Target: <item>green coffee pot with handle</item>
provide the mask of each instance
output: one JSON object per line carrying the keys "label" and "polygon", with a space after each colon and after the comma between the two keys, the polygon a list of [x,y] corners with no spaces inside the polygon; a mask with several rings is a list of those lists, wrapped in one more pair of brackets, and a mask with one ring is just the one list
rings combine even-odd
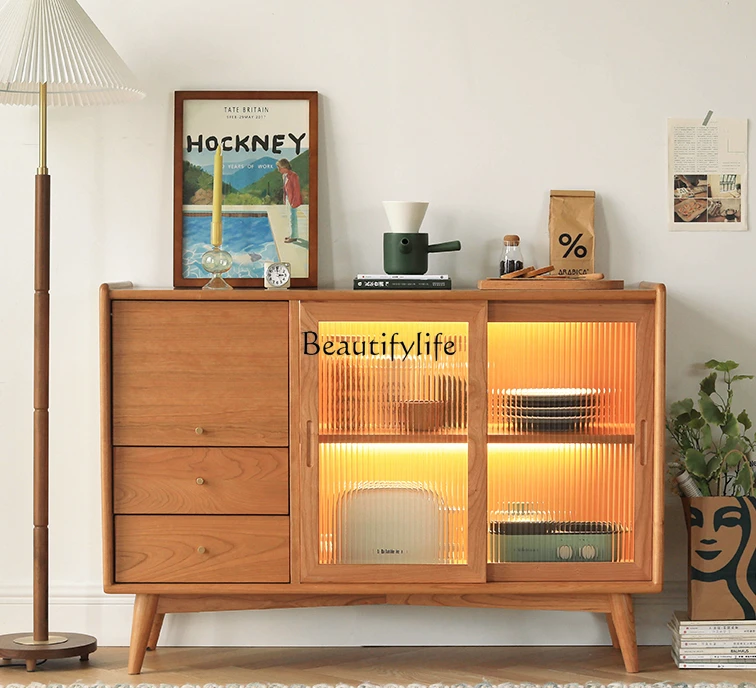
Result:
{"label": "green coffee pot with handle", "polygon": [[461,250],[460,241],[452,241],[429,245],[427,233],[420,233],[419,230],[428,206],[428,202],[384,201],[384,207],[392,231],[383,235],[384,270],[388,274],[422,275],[428,271],[428,254]]}
{"label": "green coffee pot with handle", "polygon": [[428,244],[428,233],[392,233],[383,234],[384,271],[388,274],[424,275],[428,269],[428,253],[457,251],[461,250],[461,243],[457,241],[451,241],[434,244]]}

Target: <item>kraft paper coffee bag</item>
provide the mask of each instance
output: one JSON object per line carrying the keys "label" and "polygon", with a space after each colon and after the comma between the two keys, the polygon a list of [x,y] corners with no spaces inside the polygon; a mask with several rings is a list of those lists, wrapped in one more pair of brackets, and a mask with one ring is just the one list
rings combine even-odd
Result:
{"label": "kraft paper coffee bag", "polygon": [[594,273],[594,248],[595,240],[594,225],[595,191],[569,190],[551,190],[550,196],[549,232],[550,236],[550,264],[554,266],[554,275],[575,276]]}

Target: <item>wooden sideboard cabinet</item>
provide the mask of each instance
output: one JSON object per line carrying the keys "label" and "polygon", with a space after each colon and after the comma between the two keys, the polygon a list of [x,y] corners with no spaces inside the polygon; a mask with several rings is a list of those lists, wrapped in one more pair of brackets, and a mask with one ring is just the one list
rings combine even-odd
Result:
{"label": "wooden sideboard cabinet", "polygon": [[102,439],[104,591],[136,594],[128,672],[140,673],[146,649],[155,648],[165,613],[274,608],[384,604],[550,609],[602,612],[628,671],[638,671],[632,594],[659,592],[662,584],[665,294],[661,284],[622,290],[396,292],[136,290],[127,285],[101,288]]}

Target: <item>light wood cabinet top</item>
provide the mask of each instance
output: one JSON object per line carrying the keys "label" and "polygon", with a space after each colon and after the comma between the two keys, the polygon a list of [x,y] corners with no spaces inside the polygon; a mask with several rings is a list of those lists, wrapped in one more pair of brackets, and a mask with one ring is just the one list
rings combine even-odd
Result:
{"label": "light wood cabinet top", "polygon": [[379,290],[295,289],[276,291],[261,289],[239,289],[217,292],[194,289],[154,289],[132,288],[128,282],[102,286],[109,291],[109,298],[113,300],[205,301],[407,301],[430,302],[464,301],[557,302],[569,301],[590,302],[653,302],[657,300],[659,293],[664,293],[664,285],[648,282],[641,283],[624,289],[590,290],[567,289],[555,290],[467,290],[463,289],[443,290]]}

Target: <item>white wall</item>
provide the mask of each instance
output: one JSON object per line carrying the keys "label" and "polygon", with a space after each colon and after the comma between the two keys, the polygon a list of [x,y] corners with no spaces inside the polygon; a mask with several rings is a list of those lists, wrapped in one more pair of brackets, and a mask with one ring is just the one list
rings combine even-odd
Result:
{"label": "white wall", "polygon": [[[698,373],[692,362],[730,356],[756,372],[755,233],[669,233],[666,228],[666,117],[754,116],[756,6],[749,0],[384,0],[376,3],[345,0],[217,0],[209,5],[192,0],[82,0],[83,6],[141,80],[149,98],[139,104],[100,109],[50,111],[50,166],[53,177],[51,460],[51,566],[53,626],[97,634],[102,645],[128,642],[129,598],[103,597],[100,592],[97,288],[101,282],[128,279],[141,286],[171,286],[172,90],[318,90],[321,94],[320,286],[349,288],[354,273],[380,271],[380,239],[386,225],[380,201],[393,198],[430,200],[425,226],[435,240],[461,239],[464,252],[431,257],[433,272],[451,272],[457,287],[473,287],[479,277],[494,274],[502,234],[517,232],[534,263],[547,262],[548,191],[552,188],[588,188],[597,190],[598,268],[616,278],[663,281],[669,286],[669,398],[692,394]],[[31,520],[32,177],[37,163],[35,110],[0,107],[0,229],[3,239],[0,325],[0,635],[30,626]],[[246,613],[175,618],[166,623],[165,642],[190,644],[607,643],[601,616],[471,610],[368,608]],[[664,623],[673,608],[684,606],[684,531],[678,503],[668,498],[666,577],[673,582],[662,596],[638,599],[640,641],[665,643]]]}

